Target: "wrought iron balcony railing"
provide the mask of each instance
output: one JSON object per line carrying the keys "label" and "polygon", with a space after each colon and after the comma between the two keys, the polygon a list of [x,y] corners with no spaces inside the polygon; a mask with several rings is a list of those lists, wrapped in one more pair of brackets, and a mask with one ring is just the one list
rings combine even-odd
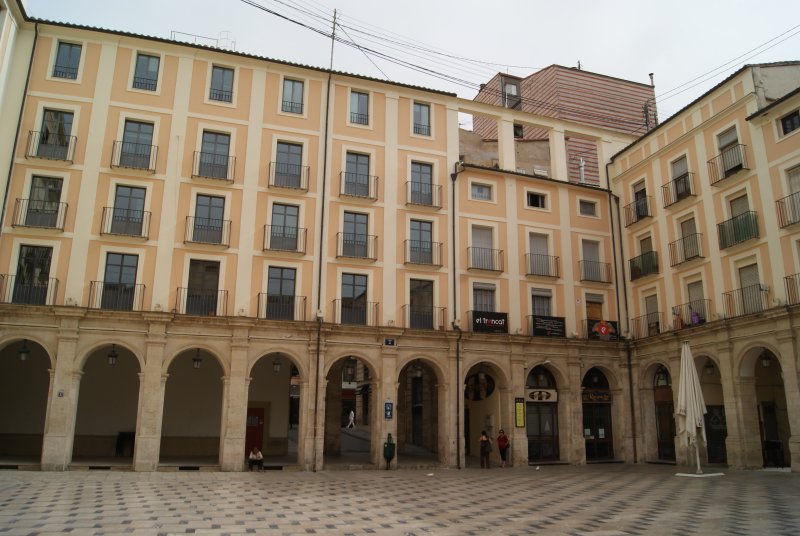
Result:
{"label": "wrought iron balcony railing", "polygon": [[762,312],[768,308],[768,295],[769,287],[765,284],[755,284],[728,292],[722,294],[723,299],[724,313],[726,318],[732,318]]}
{"label": "wrought iron balcony railing", "polygon": [[295,227],[264,225],[264,251],[281,251],[301,253],[306,253],[306,229]]}
{"label": "wrought iron balcony railing", "polygon": [[379,302],[370,302],[360,299],[343,298],[334,300],[335,322],[339,324],[377,326],[379,321]]}
{"label": "wrought iron balcony railing", "polygon": [[230,103],[232,102],[232,91],[211,88],[209,94],[209,100],[213,100],[218,101]]}
{"label": "wrought iron balcony railing", "polygon": [[366,235],[341,232],[337,234],[337,257],[359,258],[371,260],[377,260],[377,236],[373,235]]}
{"label": "wrought iron balcony railing", "polygon": [[677,305],[672,308],[672,322],[674,330],[679,330],[703,324],[710,320],[711,311],[711,301],[707,299],[700,299],[691,301],[685,304]]}
{"label": "wrought iron balcony railing", "polygon": [[784,278],[787,301],[787,305],[795,305],[800,304],[800,274],[793,274]]}
{"label": "wrought iron balcony railing", "polygon": [[0,288],[0,300],[4,303],[9,303],[33,305],[55,305],[55,298],[57,294],[58,279],[45,277],[36,277],[12,275],[7,274],[2,276],[2,288]]}
{"label": "wrought iron balcony railing", "polygon": [[689,197],[696,195],[694,187],[694,173],[688,172],[675,178],[661,187],[663,202],[665,208]]}
{"label": "wrought iron balcony railing", "polygon": [[418,205],[441,208],[441,203],[440,199],[441,193],[441,186],[428,183],[413,181],[406,181],[407,204],[414,205]]}
{"label": "wrought iron balcony railing", "polygon": [[30,131],[28,137],[26,152],[26,157],[32,157],[53,160],[57,160],[73,162],[77,140],[77,136],[51,133],[44,133],[36,131]]}
{"label": "wrought iron balcony railing", "polygon": [[347,172],[344,171],[340,173],[340,195],[367,199],[376,200],[378,196],[378,177],[376,176]]}
{"label": "wrought iron balcony railing", "polygon": [[684,237],[669,244],[670,262],[672,267],[691,260],[703,257],[702,244],[702,236],[699,232]]}
{"label": "wrought iron balcony railing", "polygon": [[594,261],[589,261],[583,260],[578,262],[581,276],[581,281],[587,281],[607,283],[611,283],[611,270],[610,263],[606,263]]}
{"label": "wrought iron balcony railing", "polygon": [[306,166],[275,162],[270,162],[269,175],[269,186],[274,187],[308,191],[308,184],[310,168]]}
{"label": "wrought iron balcony railing", "polygon": [[184,288],[177,288],[177,296],[176,313],[196,316],[227,316],[227,302],[228,294],[227,290]]}
{"label": "wrought iron balcony railing", "polygon": [[543,276],[556,278],[560,277],[560,258],[556,256],[545,255],[541,254],[526,254],[526,275],[532,275]]}
{"label": "wrought iron balcony railing", "polygon": [[67,203],[26,199],[18,199],[15,200],[14,213],[12,223],[13,226],[55,229],[63,231],[68,207]]}
{"label": "wrought iron balcony railing", "polygon": [[624,207],[625,221],[625,227],[629,226],[648,217],[652,217],[651,202],[652,196],[645,196],[629,204]]}
{"label": "wrought iron balcony railing", "polygon": [[54,66],[52,76],[56,78],[73,79],[73,80],[77,79],[78,68],[67,65],[62,65],[56,64]]}
{"label": "wrought iron balcony railing", "polygon": [[354,124],[367,125],[369,124],[369,114],[365,114],[361,113],[351,112],[350,115],[350,123]]}
{"label": "wrought iron balcony railing", "polygon": [[631,337],[634,339],[639,339],[654,336],[664,331],[663,314],[662,312],[653,312],[637,317],[631,319]]}
{"label": "wrought iron balcony railing", "polygon": [[273,320],[306,321],[306,296],[280,295],[271,295],[267,293],[258,293],[258,318]]}
{"label": "wrought iron balcony railing", "polygon": [[111,207],[104,207],[103,211],[101,227],[101,234],[119,235],[148,238],[151,213],[147,211],[136,210]]}
{"label": "wrought iron balcony railing", "polygon": [[719,244],[720,249],[724,249],[746,241],[755,238],[759,237],[757,212],[753,211],[749,211],[738,215],[717,225]]}
{"label": "wrought iron balcony railing", "polygon": [[410,329],[441,330],[445,330],[447,325],[446,307],[422,306],[412,306],[409,304],[402,305],[404,323],[403,327]]}
{"label": "wrought iron balcony railing", "polygon": [[473,269],[502,272],[504,270],[503,255],[503,250],[480,247],[467,247],[468,261],[468,269]]}
{"label": "wrought iron balcony railing", "polygon": [[779,227],[784,228],[794,224],[800,222],[800,192],[797,192],[776,201],[778,215]]}
{"label": "wrought iron balcony railing", "polygon": [[283,100],[282,103],[282,111],[285,112],[297,114],[303,114],[303,103],[299,102]]}
{"label": "wrought iron balcony railing", "polygon": [[630,276],[630,280],[633,281],[640,278],[654,273],[658,273],[659,269],[657,252],[651,250],[629,260]]}
{"label": "wrought iron balcony railing", "polygon": [[145,290],[145,284],[108,283],[101,281],[90,281],[89,303],[88,306],[91,309],[98,309],[122,311],[141,311],[142,307]]}
{"label": "wrought iron balcony railing", "polygon": [[204,218],[200,218],[189,216],[186,218],[185,237],[185,242],[190,243],[197,243],[230,246],[230,241],[231,220]]}
{"label": "wrought iron balcony railing", "polygon": [[437,266],[442,266],[442,243],[436,242],[421,241],[415,240],[405,240],[404,245],[405,257],[404,262],[407,264],[419,264]]}
{"label": "wrought iron balcony railing", "polygon": [[155,91],[157,88],[157,79],[153,79],[148,77],[134,77],[132,83],[132,87],[136,89],[140,89],[150,91]]}
{"label": "wrought iron balcony railing", "polygon": [[425,136],[430,136],[430,125],[426,124],[414,123],[413,128],[414,134]]}
{"label": "wrought iron balcony railing", "polygon": [[236,157],[225,155],[199,151],[195,151],[194,156],[192,176],[195,177],[217,179],[233,181],[235,174],[235,165]]}
{"label": "wrought iron balcony railing", "polygon": [[144,170],[154,173],[156,169],[158,146],[120,141],[116,140],[113,145],[111,167],[115,167]]}
{"label": "wrought iron balcony railing", "polygon": [[708,161],[710,184],[715,185],[721,181],[733,175],[737,172],[743,169],[749,169],[746,157],[745,145],[741,144],[736,144],[725,148],[720,154]]}

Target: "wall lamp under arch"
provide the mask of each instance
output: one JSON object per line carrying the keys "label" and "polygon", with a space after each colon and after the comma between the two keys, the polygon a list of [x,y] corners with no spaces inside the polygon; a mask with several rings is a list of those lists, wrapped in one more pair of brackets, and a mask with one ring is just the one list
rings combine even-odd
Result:
{"label": "wall lamp under arch", "polygon": [[765,368],[770,367],[771,363],[771,357],[770,352],[765,350],[761,353],[760,357],[762,366]]}
{"label": "wall lamp under arch", "polygon": [[110,366],[116,365],[118,356],[119,356],[115,349],[115,344],[112,344],[112,347],[110,351],[107,355],[107,359],[108,365],[112,365]]}
{"label": "wall lamp under arch", "polygon": [[704,367],[706,375],[712,375],[714,372],[715,366],[713,361],[709,358],[706,362]]}
{"label": "wall lamp under arch", "polygon": [[24,339],[23,342],[22,346],[18,351],[19,356],[21,361],[25,361],[31,350],[27,348],[27,339]]}
{"label": "wall lamp under arch", "polygon": [[419,360],[417,360],[413,367],[414,376],[417,378],[422,378],[423,374],[422,366]]}
{"label": "wall lamp under arch", "polygon": [[276,374],[277,373],[281,371],[282,364],[279,356],[276,356],[272,363],[273,370]]}
{"label": "wall lamp under arch", "polygon": [[200,356],[200,351],[198,348],[195,355],[192,360],[194,369],[198,369],[201,367],[202,359]]}

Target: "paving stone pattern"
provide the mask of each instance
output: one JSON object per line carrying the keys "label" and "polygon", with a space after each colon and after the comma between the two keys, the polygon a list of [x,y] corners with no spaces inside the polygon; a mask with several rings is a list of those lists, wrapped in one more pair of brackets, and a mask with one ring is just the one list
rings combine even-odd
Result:
{"label": "paving stone pattern", "polygon": [[0,535],[247,534],[304,535],[314,534],[361,535],[577,535],[611,536],[637,534],[658,535],[800,535],[800,475],[786,472],[724,470],[725,476],[700,478],[677,477],[675,467],[652,465],[600,465],[592,466],[544,466],[536,468],[449,469],[431,470],[218,473],[89,471],[56,473],[0,470]]}

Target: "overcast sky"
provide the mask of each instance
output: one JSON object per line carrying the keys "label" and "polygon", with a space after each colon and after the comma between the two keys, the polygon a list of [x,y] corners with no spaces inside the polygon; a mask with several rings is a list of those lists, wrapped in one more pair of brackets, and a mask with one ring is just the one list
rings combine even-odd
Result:
{"label": "overcast sky", "polygon": [[[549,0],[405,0],[393,2],[377,0],[24,0],[28,13],[34,17],[169,38],[174,31],[217,39],[224,30],[230,32],[237,51],[326,68],[330,60],[330,38],[285,19],[292,19],[329,35],[334,8],[340,24],[336,36],[356,43],[362,50],[339,43],[335,44],[334,69],[457,93],[461,97],[473,99],[478,84],[500,71],[523,76],[552,64],[581,67],[586,70],[649,84],[648,73],[654,73],[660,120],[668,117],[746,63],[800,60],[800,0],[677,0],[656,2],[644,0],[573,0],[567,3]],[[365,54],[364,49],[374,49],[390,59]],[[413,65],[417,70],[397,64],[393,60]],[[270,13],[255,6],[261,6],[279,14]],[[191,39],[180,34],[176,39]]]}

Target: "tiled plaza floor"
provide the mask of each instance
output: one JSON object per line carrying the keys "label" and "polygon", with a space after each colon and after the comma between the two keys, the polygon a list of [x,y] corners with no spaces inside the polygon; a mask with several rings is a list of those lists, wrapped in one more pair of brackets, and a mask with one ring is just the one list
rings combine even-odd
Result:
{"label": "tiled plaza floor", "polygon": [[677,477],[672,466],[611,464],[607,465],[476,469],[398,470],[296,472],[269,471],[249,473],[81,471],[65,472],[0,471],[0,535],[201,534],[469,535],[490,534],[516,535],[551,534],[604,536],[638,534],[800,535],[800,475],[786,472],[724,470],[724,476],[700,478]]}

